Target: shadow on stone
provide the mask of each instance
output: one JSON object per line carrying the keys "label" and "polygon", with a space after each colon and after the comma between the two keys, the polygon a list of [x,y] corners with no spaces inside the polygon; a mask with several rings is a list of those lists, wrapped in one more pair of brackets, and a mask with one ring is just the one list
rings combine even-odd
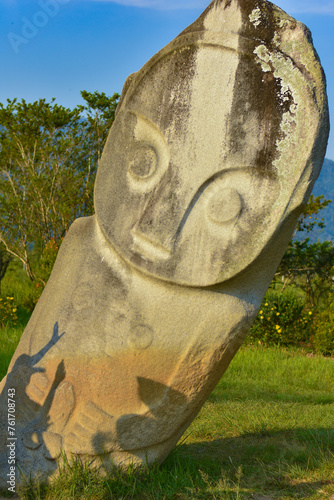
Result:
{"label": "shadow on stone", "polygon": [[[58,365],[52,384],[46,395],[42,392],[43,387],[35,388],[36,395],[44,402],[40,404],[26,392],[34,374],[44,374],[45,368],[36,366],[48,352],[61,338],[65,332],[59,335],[58,321],[54,325],[52,336],[48,343],[34,355],[23,354],[18,357],[7,376],[6,383],[0,396],[1,429],[0,468],[3,477],[0,482],[0,488],[6,487],[6,477],[8,466],[8,456],[9,450],[7,446],[8,442],[12,443],[13,457],[15,457],[16,479],[19,479],[18,470],[27,480],[34,470],[33,464],[42,463],[40,454],[42,450],[43,460],[48,459],[47,473],[57,468],[57,463],[51,464],[52,452],[49,448],[54,446],[54,441],[58,439],[53,436],[48,436],[47,430],[50,424],[49,412],[57,389],[65,378],[66,373],[63,359]],[[14,404],[13,419],[14,425],[7,427],[9,401]],[[38,457],[33,457],[39,449]]]}
{"label": "shadow on stone", "polygon": [[150,457],[149,463],[153,463],[152,457],[155,452],[155,448],[175,434],[183,421],[187,398],[181,393],[159,382],[142,377],[137,377],[138,385],[138,392],[140,399],[147,407],[147,412],[139,414],[129,414],[121,416],[115,423],[116,428],[116,432],[97,432],[92,439],[92,445],[97,455],[100,456],[103,462],[103,455],[107,456],[112,451],[123,453],[125,457],[124,462],[129,462],[128,454],[134,457],[134,462],[136,462],[135,456],[145,465],[145,457]]}

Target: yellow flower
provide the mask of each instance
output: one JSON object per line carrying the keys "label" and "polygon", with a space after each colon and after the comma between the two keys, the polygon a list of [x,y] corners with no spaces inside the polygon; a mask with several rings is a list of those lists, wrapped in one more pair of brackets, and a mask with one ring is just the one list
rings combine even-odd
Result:
{"label": "yellow flower", "polygon": [[309,315],[312,315],[312,311],[309,311]]}
{"label": "yellow flower", "polygon": [[259,318],[262,320],[265,318],[262,316]]}
{"label": "yellow flower", "polygon": [[264,313],[263,312],[262,310],[260,311],[259,312],[260,315]]}
{"label": "yellow flower", "polygon": [[13,312],[16,312],[17,310],[17,308],[13,308]]}
{"label": "yellow flower", "polygon": [[278,325],[276,325],[276,330],[280,330],[280,326]]}
{"label": "yellow flower", "polygon": [[263,304],[266,306],[268,306],[268,303]]}
{"label": "yellow flower", "polygon": [[278,312],[275,314],[278,316],[281,314]]}

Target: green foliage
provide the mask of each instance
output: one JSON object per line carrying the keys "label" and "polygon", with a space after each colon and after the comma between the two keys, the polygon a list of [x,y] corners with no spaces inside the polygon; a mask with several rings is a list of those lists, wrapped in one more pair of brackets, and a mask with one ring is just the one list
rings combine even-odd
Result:
{"label": "green foliage", "polygon": [[293,283],[297,287],[301,289],[305,292],[307,302],[310,307],[314,307],[318,305],[320,300],[326,296],[331,291],[333,286],[334,266],[334,243],[330,241],[310,243],[308,238],[302,241],[291,241],[275,276],[283,276],[285,281],[284,287]]}
{"label": "green foliage", "polygon": [[[85,180],[88,176],[86,165],[88,159],[81,143],[85,131],[80,119],[78,110],[73,111],[57,105],[53,101],[47,104],[43,98],[31,104],[23,101],[19,103],[14,100],[8,100],[6,108],[0,102],[0,122],[3,128],[0,135],[0,190],[3,194],[0,200],[0,239],[10,253],[18,258],[25,264],[28,275],[31,279],[36,279],[36,271],[32,268],[30,254],[32,249],[38,254],[52,236],[62,237],[74,216],[84,212],[89,199]],[[74,198],[68,204],[69,196]]]}
{"label": "green foliage", "polygon": [[40,272],[45,282],[47,281],[50,275],[57,256],[58,251],[62,240],[56,240],[56,238],[51,238],[46,244],[43,250],[39,260]]}
{"label": "green foliage", "polygon": [[298,220],[296,228],[296,231],[305,231],[309,233],[311,231],[316,227],[322,229],[326,226],[323,217],[319,219],[317,216],[319,213],[321,211],[331,203],[331,200],[325,199],[324,194],[316,197],[312,194],[311,194],[308,202]]}
{"label": "green foliage", "polygon": [[3,246],[0,241],[0,293],[1,291],[1,282],[4,277],[10,263],[13,257],[5,250],[4,246]]}
{"label": "green foliage", "polygon": [[20,307],[17,308],[17,312],[12,310],[16,308],[15,301],[11,301],[10,307],[15,315],[15,326],[11,321],[7,321],[5,326],[0,328],[0,381],[5,376],[10,362],[26,325],[29,319],[31,313]]}
{"label": "green foliage", "polygon": [[293,293],[277,293],[273,291],[268,291],[262,303],[261,308],[251,328],[247,338],[247,343],[253,344],[258,343],[262,343],[268,346],[272,345],[289,346],[298,346],[307,344],[312,334],[313,316],[313,311],[305,309],[303,301],[295,296]]}
{"label": "green foliage", "polygon": [[[21,260],[30,279],[39,281],[45,286],[43,271],[38,264],[39,258],[49,241],[53,239],[60,241],[75,218],[92,214],[93,208],[93,187],[98,160],[109,128],[113,121],[118,100],[118,93],[109,99],[105,94],[82,92],[88,106],[79,106],[72,110],[56,104],[53,99],[49,104],[43,98],[33,103],[26,103],[26,101],[8,100],[6,106],[0,103],[0,173],[0,241],[9,254]],[[87,116],[81,115],[84,110]]]}
{"label": "green foliage", "polygon": [[39,279],[34,281],[30,290],[22,304],[27,310],[32,311],[36,305],[44,289],[45,284],[49,278],[55,262],[62,239],[58,242],[55,238],[51,238],[46,244],[41,253],[38,260],[36,267]]}
{"label": "green foliage", "polygon": [[322,354],[329,355],[334,355],[334,301],[327,304],[327,307],[317,314],[316,319],[314,331],[314,335],[312,339],[312,343],[316,351]]}
{"label": "green foliage", "polygon": [[14,258],[10,263],[4,278],[1,284],[2,286],[2,297],[13,296],[15,304],[17,304],[18,310],[22,308],[28,309],[31,313],[34,307],[36,300],[32,298],[34,297],[36,292],[36,282],[31,281],[28,277],[26,272],[21,262]]}
{"label": "green foliage", "polygon": [[17,307],[14,302],[14,297],[8,296],[4,298],[0,297],[0,328],[5,328],[9,324],[14,327],[17,323],[18,318],[17,315]]}
{"label": "green foliage", "polygon": [[[311,243],[309,238],[301,240],[294,240],[290,242],[288,248],[283,257],[274,279],[274,283],[283,278],[284,284],[283,289],[292,284],[305,292],[306,300],[308,306],[314,308],[318,306],[321,300],[325,299],[332,289],[332,277],[334,273],[334,244],[332,241],[316,242]],[[310,198],[298,220],[295,233],[305,231],[310,234],[315,228],[324,229],[325,225],[324,218],[319,218],[318,214],[331,203],[331,200],[325,199],[324,195],[315,196],[311,194]],[[327,169],[328,160],[324,164]]]}
{"label": "green foliage", "polygon": [[321,308],[312,310],[305,306],[305,302],[292,291],[277,292],[269,289],[263,301],[259,312],[251,328],[245,343],[252,345],[261,344],[266,346],[303,347],[315,352],[325,355],[334,355],[334,306],[333,295],[329,296],[326,301],[321,304]]}
{"label": "green foliage", "polygon": [[[312,191],[315,197],[322,195],[328,199],[333,199],[334,173],[334,162],[326,158],[323,164],[322,169]],[[321,215],[324,220],[325,227],[320,232],[316,229],[311,233],[309,235],[312,241],[316,241],[319,237],[320,241],[330,240],[334,241],[334,203],[330,203],[322,212]]]}
{"label": "green foliage", "polygon": [[81,111],[85,111],[87,113],[86,118],[88,126],[88,134],[90,141],[90,148],[94,155],[94,162],[97,163],[101,156],[103,148],[111,126],[114,120],[118,103],[120,96],[118,93],[114,93],[112,97],[107,97],[103,91],[102,93],[96,92],[92,93],[85,91],[81,91],[81,95],[88,105],[79,107]]}

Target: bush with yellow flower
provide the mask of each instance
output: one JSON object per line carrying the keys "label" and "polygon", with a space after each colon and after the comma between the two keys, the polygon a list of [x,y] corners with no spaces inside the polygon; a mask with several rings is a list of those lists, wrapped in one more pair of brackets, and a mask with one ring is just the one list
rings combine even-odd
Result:
{"label": "bush with yellow flower", "polygon": [[326,355],[330,355],[334,356],[334,300],[333,295],[324,303],[322,309],[316,313],[315,322],[314,333],[311,340],[315,351],[322,354]]}
{"label": "bush with yellow flower", "polygon": [[18,321],[17,312],[17,308],[14,302],[14,297],[9,296],[7,297],[0,297],[0,328],[5,328],[9,324],[16,327]]}
{"label": "bush with yellow flower", "polygon": [[266,345],[295,346],[308,345],[312,336],[313,314],[312,310],[306,310],[303,301],[297,297],[292,293],[280,293],[270,290],[267,293],[261,305],[261,307],[247,338],[247,342],[251,344],[260,343]]}

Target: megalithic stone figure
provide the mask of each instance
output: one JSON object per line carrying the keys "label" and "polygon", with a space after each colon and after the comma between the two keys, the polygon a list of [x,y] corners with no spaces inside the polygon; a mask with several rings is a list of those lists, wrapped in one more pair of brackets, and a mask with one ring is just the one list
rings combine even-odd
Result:
{"label": "megalithic stone figure", "polygon": [[95,216],[75,220],[62,244],[53,272],[18,346],[1,387],[1,487],[5,487],[8,468],[7,389],[15,389],[16,409],[16,464],[26,476],[47,477],[56,473],[60,451],[108,466],[162,462],[199,411],[240,346],[258,310],[323,163],[329,128],[324,74],[307,28],[266,0],[214,0],[202,15],[125,83],[116,118],[100,161],[95,188]]}

